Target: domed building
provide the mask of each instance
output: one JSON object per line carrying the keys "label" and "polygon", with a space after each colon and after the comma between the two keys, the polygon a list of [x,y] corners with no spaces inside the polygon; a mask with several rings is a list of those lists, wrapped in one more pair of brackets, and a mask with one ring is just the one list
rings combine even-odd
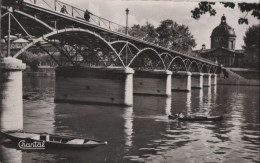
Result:
{"label": "domed building", "polygon": [[227,24],[226,18],[223,14],[221,21],[219,25],[213,29],[211,36],[211,49],[206,49],[205,45],[202,45],[202,49],[194,52],[201,56],[201,57],[206,58],[219,63],[226,67],[243,67],[244,63],[244,55],[243,50],[235,50],[235,46],[236,36],[234,28],[233,28]]}
{"label": "domed building", "polygon": [[226,22],[226,17],[224,16],[222,16],[220,25],[219,25],[214,29],[213,30],[211,36],[211,49],[218,48],[222,48],[220,47],[227,48],[233,50],[235,49],[235,41],[236,37],[235,33],[234,28],[230,27]]}

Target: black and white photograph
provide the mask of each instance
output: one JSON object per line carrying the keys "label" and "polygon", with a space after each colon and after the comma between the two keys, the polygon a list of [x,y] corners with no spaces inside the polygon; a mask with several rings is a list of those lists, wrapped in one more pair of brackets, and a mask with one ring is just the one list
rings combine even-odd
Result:
{"label": "black and white photograph", "polygon": [[0,163],[147,163],[260,163],[260,108],[259,104],[260,88],[260,46],[260,0],[212,0],[206,1],[194,0],[31,0],[0,0]]}

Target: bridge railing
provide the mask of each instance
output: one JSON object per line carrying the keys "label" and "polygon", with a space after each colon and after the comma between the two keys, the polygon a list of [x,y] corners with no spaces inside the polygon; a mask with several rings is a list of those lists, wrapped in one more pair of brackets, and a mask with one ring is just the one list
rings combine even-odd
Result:
{"label": "bridge railing", "polygon": [[[31,3],[44,8],[57,11],[58,12],[62,13],[61,11],[63,7],[66,8],[67,13],[63,13],[63,14],[71,16],[75,18],[81,19],[85,21],[86,21],[84,17],[85,11],[83,10],[58,0],[24,0],[24,2]],[[90,20],[86,22],[105,28],[114,31],[122,33],[125,33],[126,29],[126,27],[119,24],[113,22],[109,20],[93,14],[91,12],[90,16]]]}

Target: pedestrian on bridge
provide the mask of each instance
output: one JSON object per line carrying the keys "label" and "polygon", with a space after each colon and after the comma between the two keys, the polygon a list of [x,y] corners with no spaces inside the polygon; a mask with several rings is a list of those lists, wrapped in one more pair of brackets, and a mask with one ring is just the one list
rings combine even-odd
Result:
{"label": "pedestrian on bridge", "polygon": [[223,68],[224,67],[220,64],[219,63],[216,71],[216,73],[217,73],[220,78],[222,73]]}
{"label": "pedestrian on bridge", "polygon": [[94,15],[86,9],[84,16],[85,20],[88,21],[89,21],[90,17],[90,15]]}
{"label": "pedestrian on bridge", "polygon": [[229,78],[229,75],[226,69],[223,69],[224,77],[225,78]]}
{"label": "pedestrian on bridge", "polygon": [[66,14],[68,14],[68,12],[65,5],[63,5],[60,12]]}

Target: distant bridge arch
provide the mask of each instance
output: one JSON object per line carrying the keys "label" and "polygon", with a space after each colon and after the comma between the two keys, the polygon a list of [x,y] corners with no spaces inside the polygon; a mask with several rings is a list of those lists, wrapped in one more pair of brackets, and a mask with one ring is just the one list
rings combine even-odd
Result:
{"label": "distant bridge arch", "polygon": [[218,67],[212,66],[210,66],[209,71],[209,73],[211,73],[215,74],[217,70]]}
{"label": "distant bridge arch", "polygon": [[168,69],[172,71],[187,71],[187,69],[186,65],[184,61],[180,56],[175,56],[177,57],[174,57],[169,65]]}
{"label": "distant bridge arch", "polygon": [[205,73],[209,73],[209,66],[205,64],[202,64],[200,70],[200,72]]}
{"label": "distant bridge arch", "polygon": [[128,41],[118,40],[119,41],[115,41],[110,43],[112,47],[116,50],[119,56],[121,57],[122,61],[124,61],[125,65],[128,65],[130,62],[134,57],[136,55],[140,52],[140,50],[137,46],[132,43]]}
{"label": "distant bridge arch", "polygon": [[188,69],[188,71],[193,72],[200,72],[199,64],[195,61],[193,61],[189,64]]}
{"label": "distant bridge arch", "polygon": [[168,69],[169,66],[173,58],[174,57],[167,52],[164,52],[160,54],[161,58],[162,58],[167,69]]}
{"label": "distant bridge arch", "polygon": [[155,50],[151,48],[144,48],[135,55],[128,65],[129,67],[136,68],[154,69],[162,69],[166,70],[167,69],[163,60],[160,54]]}
{"label": "distant bridge arch", "polygon": [[191,63],[192,61],[189,59],[185,59],[183,60],[187,68],[188,68],[188,67]]}
{"label": "distant bridge arch", "polygon": [[127,41],[125,41],[121,40],[123,41],[118,40],[120,41],[116,41],[109,43],[113,46],[114,46],[118,44],[128,44],[134,48],[138,51],[140,51],[140,50],[137,46],[132,43]]}

